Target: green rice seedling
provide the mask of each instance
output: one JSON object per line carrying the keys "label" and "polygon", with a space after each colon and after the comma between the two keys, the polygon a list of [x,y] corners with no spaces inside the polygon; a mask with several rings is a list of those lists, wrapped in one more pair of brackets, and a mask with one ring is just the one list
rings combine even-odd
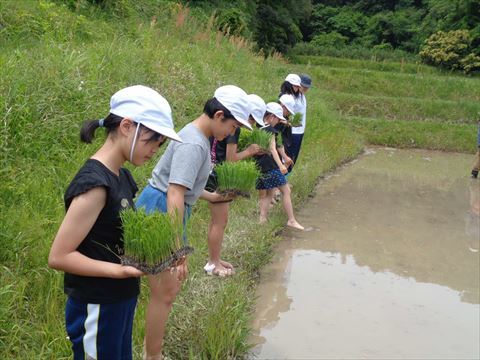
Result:
{"label": "green rice seedling", "polygon": [[289,122],[292,127],[297,127],[302,125],[302,114],[300,113],[295,113],[294,115],[290,117],[290,121]]}
{"label": "green rice seedling", "polygon": [[247,144],[256,144],[260,147],[262,151],[267,152],[271,151],[270,150],[270,146],[272,139],[273,135],[272,134],[268,132],[258,128],[254,128],[250,133],[249,143]]}
{"label": "green rice seedling", "polygon": [[122,264],[134,266],[146,273],[154,274],[158,273],[175,264],[184,256],[194,251],[193,248],[184,246],[182,242],[182,223],[180,215],[172,217],[169,213],[155,212],[151,214],[147,214],[143,208],[136,210],[130,208],[121,212],[121,216],[123,229],[124,249],[124,255],[122,258]]}
{"label": "green rice seedling", "polygon": [[242,151],[246,149],[251,143],[250,140],[251,132],[252,131],[241,128],[238,144],[237,146],[239,151]]}
{"label": "green rice seedling", "polygon": [[248,197],[251,191],[255,190],[256,179],[261,175],[254,161],[241,161],[239,162],[225,162],[215,167],[215,171],[217,175],[218,187],[218,192],[222,194],[228,194],[232,193],[243,196]]}

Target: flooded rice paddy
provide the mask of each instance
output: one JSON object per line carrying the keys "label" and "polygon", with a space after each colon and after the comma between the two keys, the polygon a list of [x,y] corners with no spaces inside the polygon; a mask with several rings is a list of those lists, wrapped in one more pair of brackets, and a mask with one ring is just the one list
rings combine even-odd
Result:
{"label": "flooded rice paddy", "polygon": [[323,179],[319,184],[315,196],[298,213],[298,219],[308,230],[304,232],[286,230],[285,238],[276,249],[271,262],[262,272],[255,315],[252,358],[267,359],[478,359],[480,355],[480,305],[479,292],[480,262],[479,243],[480,181],[468,177],[474,157],[469,155],[416,150],[399,150],[387,148],[372,148],[356,160]]}

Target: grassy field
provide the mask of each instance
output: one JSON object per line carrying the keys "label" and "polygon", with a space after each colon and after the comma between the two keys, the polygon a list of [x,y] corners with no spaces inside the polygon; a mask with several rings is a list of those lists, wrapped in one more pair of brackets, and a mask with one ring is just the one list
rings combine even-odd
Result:
{"label": "grassy field", "polygon": [[[62,359],[71,356],[64,326],[64,295],[62,289],[62,274],[47,268],[46,263],[50,246],[63,215],[63,192],[76,171],[101,143],[101,137],[91,146],[80,144],[78,134],[82,121],[106,116],[111,93],[127,85],[142,83],[157,89],[171,102],[177,129],[195,118],[216,87],[232,82],[269,100],[275,97],[286,74],[290,72],[311,72],[315,86],[308,95],[309,123],[300,161],[291,180],[294,185],[294,202],[298,205],[308,197],[319,175],[356,156],[367,142],[405,147],[413,146],[473,152],[475,140],[472,112],[478,111],[479,80],[419,69],[419,80],[407,72],[394,71],[395,64],[379,70],[377,63],[360,62],[330,59],[328,65],[288,64],[280,58],[265,59],[253,53],[244,40],[215,33],[208,22],[200,23],[189,16],[188,10],[172,2],[145,0],[132,2],[125,0],[115,7],[102,10],[83,1],[75,10],[50,2],[0,2],[0,118],[1,179],[0,186],[0,359]],[[223,256],[237,266],[238,274],[229,280],[207,277],[201,272],[207,258],[206,235],[209,214],[206,204],[201,202],[194,208],[191,241],[197,252],[190,258],[191,274],[176,302],[169,321],[165,353],[174,359],[191,358],[216,359],[242,358],[247,353],[251,311],[254,304],[254,289],[259,270],[268,260],[285,218],[277,208],[266,226],[258,227],[256,198],[233,203]],[[135,355],[139,360],[144,329],[144,313],[148,290],[143,283],[134,329]],[[132,169],[140,188],[144,186],[154,165],[153,161],[145,167]],[[417,99],[453,105],[435,113],[427,106],[416,108]],[[378,110],[378,98],[393,98]],[[412,103],[407,114],[403,107]]]}
{"label": "grassy field", "polygon": [[476,147],[476,136],[477,122],[480,118],[480,78],[447,73],[428,66],[417,64],[370,61],[307,56],[298,56],[291,60],[297,61],[299,70],[311,72],[317,82],[318,89],[314,95],[323,99],[355,132],[363,135],[368,143],[401,147],[416,147],[451,151],[474,152]]}

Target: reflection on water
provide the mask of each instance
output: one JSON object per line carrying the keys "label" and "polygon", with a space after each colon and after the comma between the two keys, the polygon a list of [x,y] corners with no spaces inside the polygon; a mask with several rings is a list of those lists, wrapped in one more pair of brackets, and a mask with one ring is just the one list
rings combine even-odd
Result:
{"label": "reflection on water", "polygon": [[254,323],[255,333],[251,343],[257,344],[252,354],[263,359],[379,358],[464,359],[479,358],[480,319],[479,294],[479,182],[467,179],[471,156],[433,152],[375,149],[319,184],[317,195],[299,214],[300,221],[313,231],[289,232],[278,248],[271,264],[264,270],[258,292],[259,299]]}

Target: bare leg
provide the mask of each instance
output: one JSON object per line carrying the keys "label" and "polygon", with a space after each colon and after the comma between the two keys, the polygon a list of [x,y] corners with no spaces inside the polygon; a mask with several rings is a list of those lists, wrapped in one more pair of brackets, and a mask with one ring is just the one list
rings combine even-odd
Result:
{"label": "bare leg", "polygon": [[267,221],[268,213],[270,207],[270,203],[272,199],[273,195],[273,190],[269,189],[271,190],[259,190],[259,196],[260,216],[260,220],[259,218],[260,223],[264,223]]}
{"label": "bare leg", "polygon": [[167,319],[173,303],[181,287],[181,283],[178,279],[176,273],[172,273],[167,270],[155,276],[149,276],[148,280],[151,293],[149,303],[146,310],[145,345],[145,359],[150,360],[158,360],[162,359],[162,355],[163,341]]}
{"label": "bare leg", "polygon": [[304,227],[298,223],[294,216],[292,203],[291,200],[291,191],[288,183],[280,187],[280,191],[282,192],[283,196],[283,206],[288,218],[287,225],[293,228],[300,230],[304,230]]}
{"label": "bare leg", "polygon": [[224,235],[225,230],[228,220],[229,203],[210,203],[209,206],[211,213],[211,220],[209,225],[208,234],[209,264],[213,264],[215,267],[215,272],[219,272],[220,274],[231,275],[233,267],[230,263],[221,260],[220,257]]}

